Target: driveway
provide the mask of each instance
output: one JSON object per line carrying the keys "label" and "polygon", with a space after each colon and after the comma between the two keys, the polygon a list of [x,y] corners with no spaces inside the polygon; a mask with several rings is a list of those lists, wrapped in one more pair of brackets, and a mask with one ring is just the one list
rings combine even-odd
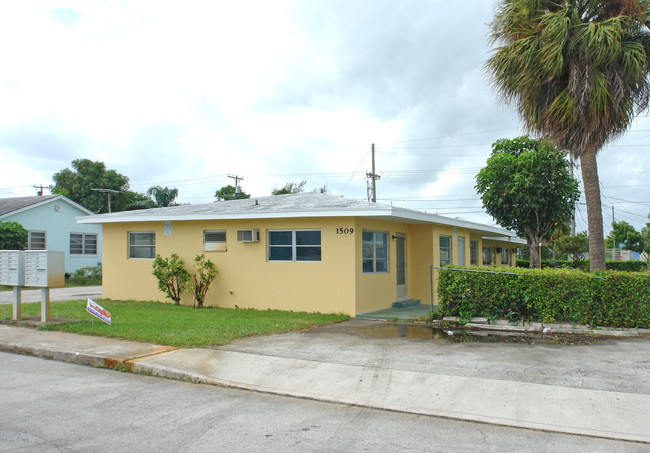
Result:
{"label": "driveway", "polygon": [[593,344],[571,345],[502,343],[458,343],[449,335],[433,335],[430,328],[412,326],[399,328],[391,323],[354,319],[348,322],[317,328],[310,331],[246,338],[218,348],[224,350],[280,357],[367,367],[383,370],[399,370],[461,377],[480,378],[551,385],[581,389],[600,390],[650,395],[650,338],[593,338]]}
{"label": "driveway", "polygon": [[[50,289],[50,301],[56,301],[75,300],[91,298],[92,299],[98,299],[102,297],[102,286],[81,286],[79,287],[55,288]],[[21,299],[22,303],[36,302],[40,302],[41,289],[29,290],[23,290],[21,294]],[[13,291],[0,291],[0,304],[9,304],[13,303]]]}

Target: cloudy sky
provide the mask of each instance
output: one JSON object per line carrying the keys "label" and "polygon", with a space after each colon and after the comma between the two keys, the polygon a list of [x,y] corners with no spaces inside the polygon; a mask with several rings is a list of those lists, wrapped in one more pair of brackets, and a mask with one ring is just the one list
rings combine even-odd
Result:
{"label": "cloudy sky", "polygon": [[[502,105],[481,71],[491,47],[486,37],[494,6],[492,1],[388,0],[132,1],[20,1],[0,4],[0,160],[0,197],[34,195],[33,185],[52,185],[52,175],[78,158],[96,159],[130,178],[131,188],[142,193],[154,184],[179,188],[181,202],[196,203],[210,202],[216,189],[233,182],[227,175],[243,176],[242,190],[260,197],[286,182],[306,180],[309,191],[326,185],[331,193],[362,199],[366,197],[366,172],[371,170],[371,143],[375,143],[378,201],[491,224],[473,188],[475,175],[485,163],[495,139],[522,135],[519,120],[512,108]],[[616,220],[626,220],[640,229],[650,211],[650,116],[639,117],[626,137],[602,150],[598,160],[607,230],[614,205]],[[586,209],[581,204],[577,216],[577,231],[586,230]]]}

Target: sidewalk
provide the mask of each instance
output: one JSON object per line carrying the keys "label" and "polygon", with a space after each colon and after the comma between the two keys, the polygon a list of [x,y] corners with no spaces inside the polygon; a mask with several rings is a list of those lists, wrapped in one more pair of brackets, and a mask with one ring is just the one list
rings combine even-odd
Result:
{"label": "sidewalk", "polygon": [[[303,342],[316,344],[328,330],[272,336],[214,349],[180,349],[141,343],[0,325],[0,350],[78,363],[112,367],[123,364],[135,372],[270,393],[388,410],[527,428],[650,443],[650,395],[644,386],[639,392],[603,390],[506,379],[457,375],[437,366],[408,367],[398,361],[386,360],[385,343],[370,345],[363,352],[364,362],[342,363],[353,359],[349,355],[337,362],[329,350],[317,355],[305,349],[292,357],[288,346]],[[351,344],[341,344],[337,348],[343,356]],[[361,320],[352,320],[346,328],[355,328]],[[268,345],[252,353],[262,343]],[[373,356],[366,351],[377,351]]]}
{"label": "sidewalk", "polygon": [[[95,299],[100,299],[102,296],[102,286],[81,286],[77,287],[50,288],[50,301],[84,300],[88,298]],[[21,299],[22,303],[41,302],[41,289],[21,290]],[[0,304],[13,304],[13,290],[7,291],[0,291]]]}

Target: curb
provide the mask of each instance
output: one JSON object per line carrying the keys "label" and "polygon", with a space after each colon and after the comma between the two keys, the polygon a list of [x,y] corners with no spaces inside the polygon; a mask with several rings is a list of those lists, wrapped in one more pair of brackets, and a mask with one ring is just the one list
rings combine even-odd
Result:
{"label": "curb", "polygon": [[[555,333],[578,334],[596,335],[620,337],[638,337],[642,334],[650,334],[650,329],[617,328],[605,327],[599,327],[595,328],[586,326],[576,326],[568,324],[559,324],[551,323],[547,324],[537,323],[532,323],[521,325],[514,325],[505,320],[496,320],[490,321],[486,318],[471,318],[471,321],[462,325],[475,329],[532,333]],[[445,317],[441,320],[448,322],[463,323],[459,317]]]}
{"label": "curb", "polygon": [[0,343],[0,351],[5,352],[31,356],[71,363],[114,369],[121,364],[125,365],[128,360],[123,360],[102,356],[65,351],[59,351],[48,349],[14,345],[8,345]]}

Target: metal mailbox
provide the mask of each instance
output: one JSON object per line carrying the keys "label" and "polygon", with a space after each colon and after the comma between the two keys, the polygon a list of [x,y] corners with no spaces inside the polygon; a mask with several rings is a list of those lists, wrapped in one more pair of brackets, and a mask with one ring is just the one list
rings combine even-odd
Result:
{"label": "metal mailbox", "polygon": [[0,253],[0,284],[12,286],[24,286],[24,272],[25,268],[24,263],[25,256],[23,251],[13,250],[2,250]]}
{"label": "metal mailbox", "polygon": [[47,250],[41,251],[30,250],[25,252],[24,267],[24,286],[30,286],[51,288],[54,287],[63,287],[65,282],[65,269],[64,252],[60,251],[49,251]]}

